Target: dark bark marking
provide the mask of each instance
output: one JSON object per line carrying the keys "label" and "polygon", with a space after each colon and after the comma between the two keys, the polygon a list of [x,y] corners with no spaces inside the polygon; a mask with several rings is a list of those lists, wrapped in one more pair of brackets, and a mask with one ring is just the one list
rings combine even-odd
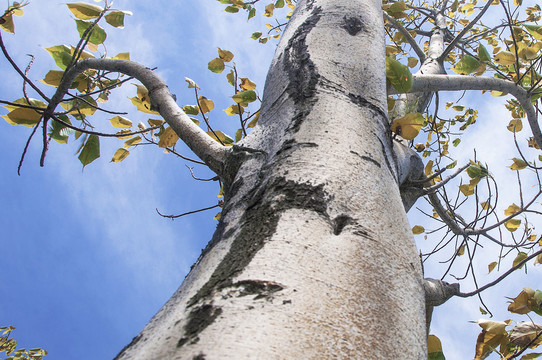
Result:
{"label": "dark bark marking", "polygon": [[334,235],[338,235],[341,233],[345,226],[351,224],[353,219],[350,216],[346,215],[340,215],[333,219],[333,231]]}
{"label": "dark bark marking", "polygon": [[118,360],[127,350],[128,349],[138,343],[141,338],[142,338],[142,334],[140,334],[138,335],[132,339],[132,341],[127,345],[117,354],[113,360]]}
{"label": "dark bark marking", "polygon": [[270,281],[252,280],[244,280],[232,284],[231,287],[241,288],[238,296],[241,297],[255,295],[254,300],[263,299],[271,299],[273,293],[283,290],[283,286],[275,282]]}
{"label": "dark bark marking", "polygon": [[286,92],[296,105],[296,114],[290,127],[289,130],[296,132],[301,124],[310,112],[315,102],[314,98],[316,94],[316,87],[319,81],[319,75],[315,65],[310,58],[306,41],[307,36],[320,20],[322,9],[318,7],[313,8],[312,2],[307,4],[307,9],[313,12],[296,30],[292,37],[289,39],[288,44],[284,51],[283,64],[283,69],[288,75],[289,82],[286,88]]}
{"label": "dark bark marking", "polygon": [[348,96],[353,103],[363,108],[368,108],[377,114],[381,119],[385,119],[387,125],[388,122],[387,113],[387,112],[382,109],[378,106],[372,103],[366,99],[358,95],[353,94],[349,92]]}
{"label": "dark bark marking", "polygon": [[389,147],[386,147],[383,141],[378,137],[379,142],[380,142],[386,165],[392,176],[394,178],[398,185],[399,185],[399,183],[398,172],[395,166],[391,164],[388,158],[389,154],[388,153],[387,148],[391,149],[391,155],[395,165],[397,162],[397,156],[391,144],[390,145]]}
{"label": "dark bark marking", "polygon": [[371,240],[376,240],[370,233],[366,228],[359,224],[355,224],[354,223],[355,229],[352,233],[355,235]]}
{"label": "dark bark marking", "polygon": [[342,27],[343,28],[352,36],[358,35],[357,34],[362,31],[365,31],[365,27],[361,19],[356,17],[346,17],[345,15],[344,19],[344,23]]}
{"label": "dark bark marking", "polygon": [[205,304],[192,310],[188,316],[188,320],[187,324],[183,328],[184,332],[184,336],[177,342],[177,347],[181,347],[190,341],[191,344],[197,343],[199,340],[198,334],[211,324],[212,324],[217,317],[222,313],[222,308],[213,305]]}
{"label": "dark bark marking", "polygon": [[241,228],[232,243],[230,250],[224,257],[209,279],[192,298],[188,303],[188,307],[195,305],[199,300],[209,297],[214,290],[219,290],[233,285],[231,278],[239,273],[248,265],[259,250],[264,246],[266,242],[275,232],[281,214],[287,210],[297,208],[311,210],[328,218],[327,211],[327,202],[328,196],[323,189],[324,185],[314,186],[308,183],[298,183],[281,177],[277,177],[265,183],[260,184],[259,188],[255,190],[250,205],[245,211],[241,220]]}
{"label": "dark bark marking", "polygon": [[296,142],[293,138],[288,140],[284,141],[281,147],[277,152],[276,155],[282,155],[283,153],[287,153],[294,149],[298,148],[309,147],[318,147],[318,144],[310,142],[306,142],[300,143]]}
{"label": "dark bark marking", "polygon": [[361,156],[361,158],[367,161],[374,163],[377,167],[381,168],[381,164],[377,161],[370,157],[366,156]]}
{"label": "dark bark marking", "polygon": [[193,357],[193,360],[205,360],[205,355],[202,353],[198,354],[198,355]]}

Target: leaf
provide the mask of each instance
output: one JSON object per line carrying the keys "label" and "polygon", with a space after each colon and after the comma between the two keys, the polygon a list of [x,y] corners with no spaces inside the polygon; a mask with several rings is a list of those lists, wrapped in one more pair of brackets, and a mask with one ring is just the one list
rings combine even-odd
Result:
{"label": "leaf", "polygon": [[508,298],[512,301],[508,307],[508,311],[518,314],[527,314],[532,310],[530,304],[531,300],[535,294],[535,291],[529,287],[525,287],[515,298]]}
{"label": "leaf", "polygon": [[222,48],[218,48],[218,50],[219,58],[223,60],[225,62],[229,62],[233,60],[234,56],[230,51],[221,49]]}
{"label": "leaf", "polygon": [[99,137],[96,135],[89,135],[80,153],[78,158],[84,167],[100,157],[100,148]]}
{"label": "leaf", "polygon": [[527,167],[528,164],[523,160],[522,159],[514,158],[513,159],[513,164],[509,166],[510,169],[515,170],[521,170]]}
{"label": "leaf", "polygon": [[429,335],[428,338],[427,344],[428,350],[428,360],[445,360],[444,353],[443,355],[441,342],[440,340],[437,336],[433,335]]}
{"label": "leaf", "polygon": [[514,259],[513,263],[513,267],[517,266],[519,264],[525,259],[529,256],[524,252],[519,252],[515,259]]}
{"label": "leaf", "polygon": [[505,215],[508,216],[512,215],[520,211],[522,209],[514,203],[508,207],[504,212]]}
{"label": "leaf", "polygon": [[515,55],[512,53],[508,51],[502,51],[495,55],[494,60],[497,63],[501,65],[510,65],[515,64],[516,60]]}
{"label": "leaf", "polygon": [[525,25],[525,29],[537,40],[542,41],[542,26],[540,25]]}
{"label": "leaf", "polygon": [[12,15],[14,15],[11,13],[7,13],[2,16],[0,19],[4,21],[0,23],[0,27],[6,31],[10,33],[14,33],[14,24]]}
{"label": "leaf", "polygon": [[476,178],[480,179],[488,175],[489,173],[487,169],[478,162],[478,163],[471,162],[471,164],[467,169],[466,171],[470,178],[474,179]]}
{"label": "leaf", "polygon": [[265,5],[265,10],[264,14],[261,15],[267,17],[271,17],[273,16],[274,4],[270,4],[266,6]]}
{"label": "leaf", "polygon": [[402,117],[394,120],[391,126],[391,130],[395,133],[399,135],[406,140],[411,140],[415,138],[419,133],[424,122],[424,118],[422,114],[418,113],[409,113]]}
{"label": "leaf", "polygon": [[452,69],[455,72],[462,75],[467,75],[473,72],[480,66],[480,62],[477,59],[472,56],[468,55],[464,55],[460,60],[460,61],[453,66]]}
{"label": "leaf", "polygon": [[124,19],[125,15],[131,15],[131,13],[130,12],[122,11],[113,11],[104,16],[107,23],[115,27],[120,29],[124,28]]}
{"label": "leaf", "polygon": [[98,18],[104,10],[102,7],[95,5],[83,2],[77,2],[75,3],[68,3],[67,5],[69,9],[74,15],[77,19],[86,20]]}
{"label": "leaf", "polygon": [[403,65],[398,61],[390,57],[386,57],[386,76],[394,88],[400,93],[405,93],[409,91],[412,86],[412,75],[410,71],[407,66]]}
{"label": "leaf", "polygon": [[63,71],[70,64],[72,57],[70,48],[64,45],[58,45],[60,46],[55,46],[47,48],[46,49],[53,58],[57,66],[59,66]]}
{"label": "leaf", "polygon": [[132,122],[128,119],[121,116],[115,116],[109,120],[114,127],[119,128],[131,128],[132,126]]}
{"label": "leaf", "polygon": [[134,136],[134,137],[124,142],[124,148],[128,148],[135,145],[136,144],[142,141],[142,140],[141,136]]}
{"label": "leaf", "polygon": [[514,119],[510,121],[508,126],[507,127],[508,130],[513,133],[521,131],[523,127],[521,119]]}
{"label": "leaf", "polygon": [[194,115],[194,116],[199,114],[199,109],[197,105],[187,105],[182,108],[184,112],[188,115]]}
{"label": "leaf", "polygon": [[240,113],[240,112],[242,113],[244,112],[243,108],[238,105],[231,105],[227,109],[223,110],[225,111],[227,115],[231,116],[232,115],[236,115]]}
{"label": "leaf", "polygon": [[151,110],[151,103],[150,98],[148,94],[148,91],[145,86],[138,84],[134,84],[137,89],[137,93],[136,97],[130,98],[131,102],[136,106],[139,111],[150,114],[154,114],[159,115],[159,112]]}
{"label": "leaf", "polygon": [[[70,129],[64,125],[57,121],[52,121],[50,131],[48,134],[52,139],[61,144],[66,144],[68,141],[69,134],[75,130]],[[58,117],[66,123],[71,124],[69,118],[65,115],[59,115]]]}
{"label": "leaf", "polygon": [[192,79],[185,77],[185,80],[188,84],[188,88],[195,88],[200,89],[200,88]]}
{"label": "leaf", "polygon": [[164,120],[158,119],[149,119],[148,122],[151,127],[155,127],[164,124]]}
{"label": "leaf", "polygon": [[2,116],[9,124],[14,125],[21,125],[29,127],[33,127],[38,123],[41,118],[41,115],[33,109],[25,108],[17,108]]}
{"label": "leaf", "polygon": [[530,321],[528,322],[524,321],[517,324],[511,331],[510,342],[514,345],[522,347],[526,347],[529,344],[531,348],[542,344],[542,336],[539,336],[540,332],[542,332],[542,325],[537,324]]}
{"label": "leaf", "polygon": [[241,82],[240,87],[244,90],[253,90],[256,88],[256,84],[249,79],[247,78],[240,78]]}
{"label": "leaf", "polygon": [[118,148],[120,149],[117,149],[111,161],[115,163],[120,162],[126,158],[130,153],[129,151],[123,148]]}
{"label": "leaf", "polygon": [[511,232],[513,232],[517,230],[521,224],[521,220],[519,219],[511,219],[507,221],[504,224],[507,230],[508,230]]}
{"label": "leaf", "polygon": [[242,91],[232,96],[232,99],[237,103],[248,103],[253,102],[257,100],[257,96],[255,92],[252,90],[245,90],[247,91]]}
{"label": "leaf", "polygon": [[260,112],[258,111],[257,113],[251,121],[247,124],[247,128],[251,128],[255,127],[255,126],[257,123],[259,119]]}
{"label": "leaf", "polygon": [[220,58],[215,58],[208,63],[208,69],[213,72],[216,73],[221,73],[225,68],[224,60]]}
{"label": "leaf", "polygon": [[207,134],[212,138],[218,142],[220,142],[225,145],[232,144],[234,143],[234,139],[230,137],[222,132],[218,130],[213,131],[208,131]]}
{"label": "leaf", "polygon": [[491,63],[491,57],[489,53],[485,47],[480,43],[477,50],[478,56],[480,60],[480,61],[485,62]]}
{"label": "leaf", "polygon": [[171,127],[167,127],[164,131],[159,137],[160,139],[157,145],[161,148],[165,148],[172,147],[175,145],[179,138],[177,134],[175,132]]}
{"label": "leaf", "polygon": [[412,229],[412,233],[416,235],[423,233],[425,231],[424,227],[419,225],[415,225]]}
{"label": "leaf", "polygon": [[498,264],[497,262],[491,262],[488,266],[488,273],[491,273]]}
{"label": "leaf", "polygon": [[206,113],[208,113],[214,109],[214,102],[211,100],[203,96],[199,96],[198,101],[199,107],[201,108],[201,112],[205,114]]}
{"label": "leaf", "polygon": [[414,57],[408,57],[408,67],[413,68],[418,64],[418,59]]}
{"label": "leaf", "polygon": [[230,85],[235,86],[235,76],[233,70],[229,70],[231,71],[226,75],[227,80]]}
{"label": "leaf", "polygon": [[[87,37],[90,43],[97,45],[101,44],[107,39],[107,35],[104,29],[97,24],[95,24],[91,30],[90,37],[87,33]],[[87,22],[82,20],[76,20],[77,30],[81,38],[82,38],[85,32],[92,24],[91,22]]]}

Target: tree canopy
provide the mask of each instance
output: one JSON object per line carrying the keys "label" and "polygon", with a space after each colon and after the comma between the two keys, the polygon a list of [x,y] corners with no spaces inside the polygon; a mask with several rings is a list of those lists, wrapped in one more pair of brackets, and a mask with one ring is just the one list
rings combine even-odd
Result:
{"label": "tree canopy", "polygon": [[[541,314],[542,293],[537,290],[536,275],[540,273],[542,237],[539,228],[541,183],[539,177],[541,135],[538,123],[540,117],[542,30],[539,5],[526,1],[441,1],[430,4],[414,1],[391,1],[383,3],[387,34],[386,65],[389,98],[388,108],[393,136],[414,149],[422,158],[426,177],[409,185],[425,196],[409,214],[427,277],[462,283],[461,296],[471,296],[505,275],[509,287],[490,287],[474,301],[455,298],[446,306],[459,308],[475,321],[484,329],[477,341],[474,336],[453,339],[448,329],[463,329],[472,325],[454,323],[446,313],[435,312],[432,332],[443,340],[445,355],[448,344],[460,342],[462,347],[474,349],[480,360],[501,343],[504,356],[525,355],[524,347],[541,344],[536,327],[499,320],[530,321],[524,314]],[[1,91],[4,120],[27,131],[3,125],[6,151],[21,161],[11,170],[32,173],[36,156],[41,165],[51,161],[55,173],[77,162],[65,154],[74,152],[85,173],[74,182],[61,173],[63,187],[80,194],[75,199],[91,194],[99,186],[126,186],[123,182],[105,181],[92,174],[94,165],[114,179],[117,165],[131,173],[163,171],[164,175],[151,176],[152,186],[129,183],[132,198],[144,193],[181,193],[175,201],[165,201],[169,208],[156,210],[161,214],[172,218],[202,208],[216,208],[210,218],[220,219],[221,193],[220,180],[202,166],[182,171],[185,177],[210,180],[199,185],[211,203],[198,203],[199,197],[174,185],[181,164],[203,165],[179,140],[179,132],[165,114],[164,105],[151,102],[148,90],[131,76],[141,77],[126,60],[133,60],[150,68],[159,62],[157,70],[141,69],[164,77],[185,115],[204,131],[212,142],[229,147],[243,139],[257,123],[265,70],[257,62],[281,34],[296,1],[254,1],[220,0],[217,4],[174,6],[185,18],[194,10],[200,17],[178,33],[180,42],[161,23],[158,30],[137,30],[133,43],[123,42],[120,29],[130,34],[131,19],[152,9],[123,9],[130,4],[77,2],[67,4],[67,11],[57,8],[51,13],[69,19],[76,26],[65,26],[71,37],[56,33],[40,40],[45,51],[25,59],[27,40],[19,40],[19,17],[38,4],[10,3],[3,16],[2,31],[7,83],[20,85]],[[114,198],[116,217],[123,227],[138,232],[134,224],[122,224],[129,211],[121,207],[127,192],[118,192]],[[224,11],[233,15],[213,29],[209,13]],[[430,101],[396,94],[417,91],[430,93],[440,90]],[[144,147],[153,147],[182,162],[147,155]],[[88,175],[98,183],[87,190],[73,190]],[[146,43],[153,32],[165,35],[158,48]],[[131,261],[130,267],[155,265],[148,255],[145,260]],[[247,30],[225,31],[232,23],[236,26],[248,18]],[[420,66],[431,66],[429,58],[444,67],[419,73]],[[429,345],[435,359],[442,355],[433,337]],[[92,212],[106,211],[108,201],[95,202]],[[519,316],[500,313],[506,306],[504,296],[513,298],[508,309]],[[121,257],[130,246],[121,242],[114,251]],[[144,161],[158,161],[161,165],[140,170]],[[445,46],[439,51],[432,48],[438,35]],[[147,252],[157,251],[139,239],[137,244]],[[48,211],[44,208],[30,217],[32,221]],[[79,228],[88,229],[87,220],[79,219]],[[130,201],[136,212],[146,206]],[[183,74],[173,65],[185,62]],[[168,240],[165,245],[169,250],[179,247]],[[171,186],[170,190],[157,189],[162,182]],[[213,169],[213,158],[202,159]],[[151,27],[150,20],[139,18],[142,24]],[[171,267],[163,265],[158,271],[169,272]],[[128,53],[134,45],[138,58]],[[198,245],[188,245],[195,254]],[[176,286],[176,280],[161,280]],[[442,79],[443,71],[453,76]],[[151,216],[147,210],[141,220]],[[66,193],[57,195],[66,201]],[[54,222],[54,229],[63,222]]]}

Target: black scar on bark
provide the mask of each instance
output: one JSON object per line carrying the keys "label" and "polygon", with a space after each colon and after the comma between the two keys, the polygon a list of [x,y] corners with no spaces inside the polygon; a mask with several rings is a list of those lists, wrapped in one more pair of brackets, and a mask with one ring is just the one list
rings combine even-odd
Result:
{"label": "black scar on bark", "polygon": [[352,36],[358,35],[357,34],[362,31],[365,31],[365,27],[361,19],[357,17],[346,17],[345,15],[344,19],[344,23],[342,27],[343,28]]}
{"label": "black scar on bark", "polygon": [[222,313],[222,309],[220,307],[214,306],[207,304],[205,304],[192,310],[188,316],[188,320],[187,324],[183,328],[184,332],[184,336],[177,342],[177,347],[181,347],[189,342],[192,344],[199,342],[198,334],[211,324],[212,324],[217,317]]}
{"label": "black scar on bark", "polygon": [[321,7],[313,7],[312,2],[307,5],[307,9],[312,11],[311,15],[296,29],[284,51],[283,64],[283,69],[288,75],[289,82],[287,86],[286,91],[296,106],[296,114],[289,129],[294,132],[297,132],[301,124],[310,113],[315,102],[316,89],[320,76],[317,71],[315,64],[311,60],[306,42],[307,36],[320,20],[322,11]]}
{"label": "black scar on bark", "polygon": [[350,216],[346,215],[338,215],[333,221],[334,228],[333,231],[334,235],[338,235],[343,231],[344,227],[352,223],[352,219]]}
{"label": "black scar on bark", "polygon": [[214,290],[219,290],[233,285],[232,278],[243,270],[251,261],[258,251],[262,249],[266,242],[275,233],[280,216],[285,211],[291,209],[302,209],[311,210],[328,219],[327,208],[328,195],[324,190],[324,184],[315,186],[309,183],[300,183],[280,177],[276,177],[265,183],[259,185],[260,189],[256,189],[253,193],[253,198],[249,200],[249,204],[240,220],[241,228],[235,237],[228,252],[217,267],[209,279],[189,301],[187,307],[193,306],[201,299],[208,298]]}
{"label": "black scar on bark", "polygon": [[198,354],[198,355],[193,357],[193,360],[205,360],[205,355],[202,353]]}

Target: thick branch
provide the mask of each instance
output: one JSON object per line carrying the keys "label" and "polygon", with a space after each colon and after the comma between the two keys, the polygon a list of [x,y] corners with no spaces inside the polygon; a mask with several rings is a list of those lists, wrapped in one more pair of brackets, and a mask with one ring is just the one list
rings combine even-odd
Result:
{"label": "thick branch", "polygon": [[[205,133],[201,128],[194,124],[176,103],[165,82],[150,69],[131,61],[108,59],[87,59],[79,62],[72,68],[66,72],[57,92],[63,96],[67,91],[77,75],[89,69],[102,70],[126,74],[137,79],[148,89],[151,102],[158,107],[160,113],[165,120],[196,155],[200,158],[215,172],[219,175],[223,175],[224,167],[224,162],[227,148],[219,144]],[[51,100],[55,102],[56,98]]]}
{"label": "thick branch", "polygon": [[[524,89],[513,82],[507,80],[495,78],[454,75],[413,75],[413,85],[409,92],[413,93],[420,92],[445,91],[482,90],[493,90],[511,94],[517,99],[525,111],[530,126],[537,145],[542,149],[542,133],[538,124],[536,111],[531,102],[529,93]],[[396,91],[392,87],[391,92]]]}

